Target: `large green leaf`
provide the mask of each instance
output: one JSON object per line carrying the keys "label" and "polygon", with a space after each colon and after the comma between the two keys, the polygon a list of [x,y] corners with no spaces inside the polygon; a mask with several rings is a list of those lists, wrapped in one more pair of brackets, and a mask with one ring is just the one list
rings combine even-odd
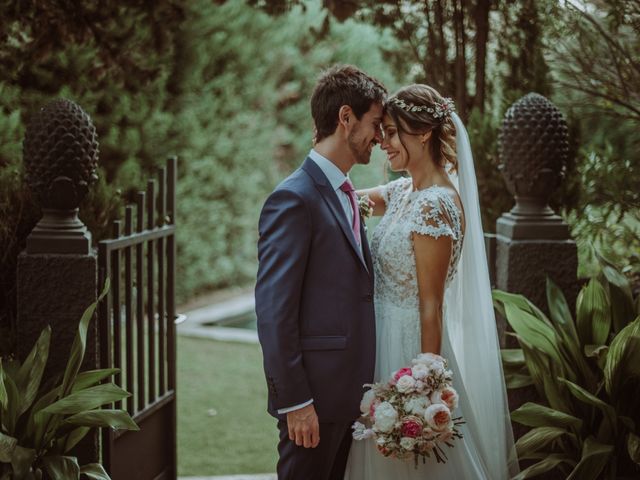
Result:
{"label": "large green leaf", "polygon": [[594,406],[600,410],[609,423],[611,430],[615,433],[617,421],[616,411],[613,407],[589,392],[580,386],[563,378],[558,378],[558,380],[566,385],[573,396],[580,401],[588,405]]}
{"label": "large green leaf", "polygon": [[[609,395],[613,395],[617,389],[620,379],[620,369],[629,364],[629,352],[634,350],[634,346],[637,350],[637,339],[640,338],[640,316],[621,330],[611,342],[607,356],[604,369],[605,389]],[[632,369],[638,365],[628,365]]]}
{"label": "large green leaf", "polygon": [[558,286],[548,277],[546,279],[546,290],[547,300],[551,318],[553,322],[560,330],[566,334],[566,339],[572,342],[573,346],[578,348],[579,342],[578,336],[571,313],[569,306],[564,295]]}
{"label": "large green leaf", "polygon": [[519,336],[518,335],[518,340],[522,348],[525,358],[526,365],[529,372],[534,383],[535,388],[540,396],[544,396],[544,377],[549,373],[549,364],[548,357],[542,352],[536,349]]}
{"label": "large green leaf", "polygon": [[577,373],[580,372],[589,386],[593,387],[596,383],[596,379],[589,365],[582,355],[580,340],[568,304],[564,295],[557,285],[547,276],[546,293],[552,321],[561,340],[561,352],[565,352],[567,357],[566,361],[567,371],[573,373],[566,378],[577,378]]}
{"label": "large green leaf", "polygon": [[557,370],[554,364],[551,364],[549,368],[549,374],[543,377],[543,382],[545,397],[552,408],[567,413],[572,412],[571,398],[567,391],[555,380],[562,375]]}
{"label": "large green leaf", "polygon": [[521,480],[536,477],[553,470],[561,464],[563,463],[572,464],[572,460],[565,454],[548,454],[545,459],[525,469],[511,479],[512,480]]}
{"label": "large green leaf", "polygon": [[614,446],[604,444],[597,442],[593,436],[588,436],[583,445],[581,459],[569,476],[566,480],[597,480],[608,462],[614,451]]}
{"label": "large green leaf", "polygon": [[57,455],[50,456],[46,456],[42,459],[45,467],[50,476],[54,479],[65,480],[75,480],[80,478],[80,469],[76,457]]}
{"label": "large green leaf", "polygon": [[74,392],[98,384],[103,380],[110,377],[115,374],[119,373],[121,369],[115,368],[110,368],[108,369],[102,369],[80,372],[77,376],[71,391]]}
{"label": "large green leaf", "polygon": [[10,462],[15,448],[17,444],[17,439],[13,437],[4,434],[0,431],[0,463],[8,463]]}
{"label": "large green leaf", "polygon": [[83,426],[96,427],[110,427],[115,429],[138,430],[140,429],[125,410],[115,410],[103,409],[101,410],[94,410],[77,414],[65,419],[64,423]]}
{"label": "large green leaf", "polygon": [[517,366],[523,365],[525,360],[524,355],[522,349],[503,349],[500,351],[503,365],[508,366],[514,365]]}
{"label": "large green leaf", "polygon": [[8,398],[7,397],[7,393],[4,380],[5,375],[3,366],[2,361],[2,357],[0,357],[0,409],[5,409],[7,405]]}
{"label": "large green leaf", "polygon": [[558,341],[557,336],[552,327],[526,311],[507,303],[505,309],[507,320],[515,332],[534,347],[544,352],[556,362],[561,365],[562,361],[558,347]]}
{"label": "large green leaf", "polygon": [[640,437],[630,431],[627,437],[627,449],[629,456],[634,463],[640,465]]}
{"label": "large green leaf", "polygon": [[78,427],[70,432],[65,438],[65,441],[63,449],[63,453],[67,453],[83,438],[87,435],[91,429],[90,427]]}
{"label": "large green leaf", "polygon": [[12,478],[18,479],[23,478],[28,472],[36,458],[36,451],[32,449],[23,447],[17,444],[12,455],[11,464],[13,469],[14,477]]}
{"label": "large green leaf", "polygon": [[636,315],[634,311],[633,297],[630,284],[627,277],[610,266],[605,265],[602,271],[608,282],[609,292],[611,302],[611,312],[614,332],[618,332],[624,328]]}
{"label": "large green leaf", "polygon": [[120,400],[132,395],[125,390],[112,383],[107,384],[102,384],[87,388],[74,392],[43,409],[44,413],[67,414],[72,415],[96,408],[100,406]]}
{"label": "large green leaf", "polygon": [[510,304],[522,310],[527,312],[541,320],[550,326],[551,322],[544,313],[524,296],[520,294],[515,294],[496,289],[492,290],[492,295],[494,302],[494,306],[496,303],[500,306],[497,307],[503,316],[506,316],[504,310],[505,305]]}
{"label": "large green leaf", "polygon": [[41,381],[49,354],[49,350],[51,334],[51,327],[47,326],[42,331],[34,346],[22,365],[18,373],[17,385],[21,394],[22,401],[18,410],[18,415],[24,413],[33,403],[39,390]]}
{"label": "large green leaf", "polygon": [[80,469],[80,473],[85,475],[91,479],[98,480],[112,480],[104,469],[101,464],[95,463],[85,465]]}
{"label": "large green leaf", "polygon": [[577,303],[577,317],[578,333],[583,344],[606,344],[611,326],[611,319],[609,301],[607,291],[603,286],[596,278],[592,278],[587,285],[580,292]]}
{"label": "large green leaf", "polygon": [[[38,448],[41,444],[43,437],[47,419],[49,419],[51,415],[43,414],[42,415],[41,410],[55,401],[59,394],[61,387],[56,387],[39,398],[34,404],[29,415],[26,431],[28,436]],[[37,418],[39,422],[35,422]]]}
{"label": "large green leaf", "polygon": [[521,388],[532,385],[534,383],[532,377],[529,375],[523,374],[513,373],[511,374],[504,374],[505,382],[507,389],[514,389]]}
{"label": "large green leaf", "polygon": [[512,420],[523,425],[534,427],[538,427],[547,426],[552,427],[571,428],[578,431],[582,426],[583,421],[576,417],[560,411],[535,403],[527,402],[511,413]]}
{"label": "large green leaf", "polygon": [[102,299],[108,292],[110,283],[107,277],[103,290],[96,301],[89,306],[84,312],[78,325],[78,329],[72,345],[70,355],[65,370],[62,387],[62,397],[66,396],[71,390],[83,360],[86,347],[86,337],[89,325],[92,319],[97,306]]}
{"label": "large green leaf", "polygon": [[0,417],[5,428],[5,432],[11,435],[14,433],[15,427],[19,417],[18,412],[20,408],[21,400],[18,389],[12,377],[5,375],[4,379],[4,383],[6,390],[7,399],[5,407],[2,407]]}
{"label": "large green leaf", "polygon": [[527,455],[536,452],[545,447],[550,443],[563,435],[570,434],[565,428],[544,426],[534,428],[522,436],[516,443],[516,450],[518,455]]}

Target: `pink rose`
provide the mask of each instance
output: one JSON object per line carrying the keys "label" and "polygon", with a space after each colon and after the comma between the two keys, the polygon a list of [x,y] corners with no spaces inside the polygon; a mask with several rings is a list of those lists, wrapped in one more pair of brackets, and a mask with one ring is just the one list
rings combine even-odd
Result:
{"label": "pink rose", "polygon": [[406,368],[402,368],[395,373],[394,378],[397,381],[402,377],[407,375],[410,376],[412,375],[412,371],[411,368],[405,367]]}
{"label": "pink rose", "polygon": [[372,418],[374,418],[376,407],[381,403],[380,400],[376,399],[371,403],[371,404],[369,408],[369,416]]}
{"label": "pink rose", "polygon": [[403,437],[416,438],[422,433],[422,426],[417,420],[410,419],[403,421],[401,429],[401,434]]}

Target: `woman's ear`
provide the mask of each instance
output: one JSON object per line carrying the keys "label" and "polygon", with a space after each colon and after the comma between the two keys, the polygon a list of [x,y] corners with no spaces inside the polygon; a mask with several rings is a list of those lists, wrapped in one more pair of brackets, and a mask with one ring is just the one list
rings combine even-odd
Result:
{"label": "woman's ear", "polygon": [[421,135],[420,140],[421,144],[424,146],[430,138],[431,136],[432,131],[431,130]]}

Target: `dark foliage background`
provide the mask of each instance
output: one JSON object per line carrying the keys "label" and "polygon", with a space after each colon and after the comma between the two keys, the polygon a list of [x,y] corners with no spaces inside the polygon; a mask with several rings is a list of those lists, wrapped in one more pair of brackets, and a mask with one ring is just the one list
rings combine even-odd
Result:
{"label": "dark foliage background", "polygon": [[[573,153],[564,184],[553,197],[553,206],[567,218],[580,245],[581,275],[594,269],[594,245],[632,276],[640,272],[639,142],[640,48],[640,2],[605,0],[582,2],[543,0],[468,0],[315,2],[296,0],[205,1],[53,2],[0,0],[0,345],[0,350],[10,350],[10,331],[15,319],[15,261],[40,213],[23,181],[21,142],[29,116],[50,99],[64,96],[78,102],[93,118],[100,140],[100,179],[81,206],[81,217],[97,240],[106,237],[109,225],[169,154],[179,155],[178,223],[178,295],[180,302],[214,289],[251,285],[255,271],[256,223],[262,201],[273,186],[299,163],[312,143],[308,98],[319,71],[335,62],[355,63],[387,84],[390,90],[411,82],[428,82],[453,98],[467,124],[474,150],[486,231],[493,231],[496,218],[513,204],[498,172],[497,135],[504,112],[515,100],[532,90],[546,95],[561,107],[571,127]],[[373,168],[353,172],[360,186],[386,181],[380,154]]]}

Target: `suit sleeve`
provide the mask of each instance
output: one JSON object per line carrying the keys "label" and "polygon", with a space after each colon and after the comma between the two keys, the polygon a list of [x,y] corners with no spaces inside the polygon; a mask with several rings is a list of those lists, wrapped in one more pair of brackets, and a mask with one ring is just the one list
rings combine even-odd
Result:
{"label": "suit sleeve", "polygon": [[265,373],[274,408],[281,409],[306,402],[312,397],[303,362],[299,336],[299,315],[301,295],[311,242],[311,220],[304,201],[296,193],[286,190],[276,190],[266,201],[261,214],[259,224],[258,258],[259,264],[255,295],[258,333],[263,353]]}

